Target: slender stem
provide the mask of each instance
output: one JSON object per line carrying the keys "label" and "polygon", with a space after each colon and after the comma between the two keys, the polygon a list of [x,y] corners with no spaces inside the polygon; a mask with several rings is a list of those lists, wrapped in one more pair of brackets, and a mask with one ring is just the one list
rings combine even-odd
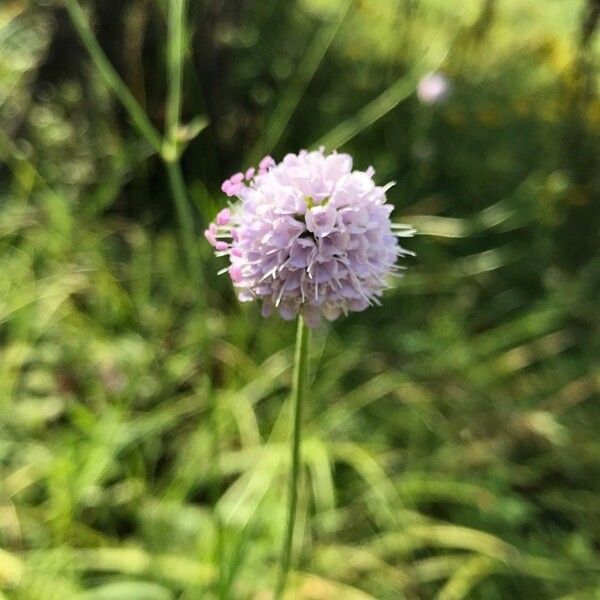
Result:
{"label": "slender stem", "polygon": [[182,174],[180,165],[178,161],[174,160],[172,161],[165,161],[168,177],[169,184],[177,212],[180,225],[182,238],[190,275],[196,284],[200,285],[200,263],[197,257],[197,250],[195,242],[195,233],[193,217],[188,198],[184,179]]}
{"label": "slender stem", "polygon": [[184,33],[185,10],[186,0],[169,0],[167,55],[168,73],[168,90],[167,94],[165,143],[162,152],[162,156],[166,166],[170,188],[176,206],[189,272],[197,286],[200,284],[200,265],[197,255],[195,237],[194,219],[179,161],[179,152],[177,146],[177,133],[180,121],[183,79]]}
{"label": "slender stem", "polygon": [[168,46],[167,57],[168,79],[169,85],[168,90],[166,112],[166,135],[171,144],[176,144],[181,110],[182,86],[183,76],[184,34],[185,0],[170,0],[168,22]]}
{"label": "slender stem", "polygon": [[147,117],[143,109],[113,67],[98,43],[90,27],[86,16],[76,0],[65,0],[65,6],[73,24],[100,74],[108,86],[118,98],[126,110],[139,131],[155,149],[158,153],[162,153],[162,137]]}
{"label": "slender stem", "polygon": [[177,147],[177,136],[181,109],[182,87],[182,64],[184,52],[184,34],[185,0],[170,0],[168,26],[168,89],[166,127],[166,133],[164,138],[154,127],[137,101],[111,64],[94,36],[85,14],[77,0],[65,0],[65,6],[82,42],[86,48],[100,74],[127,111],[138,130],[158,152],[166,167],[169,185],[177,213],[189,272],[196,285],[200,286],[200,267],[195,242],[194,219],[179,161],[179,153]]}
{"label": "slender stem", "polygon": [[297,505],[298,499],[298,481],[300,469],[301,435],[303,397],[307,387],[308,375],[308,353],[310,333],[301,316],[298,317],[292,391],[292,411],[291,468],[289,481],[287,526],[281,555],[279,576],[275,595],[275,599],[280,599],[284,593],[291,562]]}
{"label": "slender stem", "polygon": [[317,32],[304,52],[295,72],[290,78],[290,85],[286,87],[270,116],[258,141],[250,153],[247,164],[256,164],[266,154],[270,153],[279,141],[299,104],[308,86],[318,69],[327,51],[331,45],[354,0],[346,0],[332,20],[324,24]]}

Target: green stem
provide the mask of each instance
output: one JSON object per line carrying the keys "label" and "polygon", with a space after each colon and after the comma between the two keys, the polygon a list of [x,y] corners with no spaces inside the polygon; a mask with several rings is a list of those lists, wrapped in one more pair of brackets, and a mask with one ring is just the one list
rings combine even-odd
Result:
{"label": "green stem", "polygon": [[302,411],[303,400],[308,380],[308,353],[310,332],[304,323],[303,319],[300,315],[298,318],[292,392],[292,412],[291,469],[289,479],[287,526],[281,555],[279,576],[276,589],[275,599],[280,599],[285,589],[291,562],[298,496],[298,483],[300,468]]}
{"label": "green stem", "polygon": [[181,170],[180,163],[176,160],[166,160],[165,163],[167,171],[169,184],[175,204],[181,231],[184,248],[188,265],[188,271],[196,284],[200,285],[200,263],[197,257],[197,250],[195,242],[195,232],[192,212],[189,203],[185,184]]}
{"label": "green stem", "polygon": [[181,108],[182,88],[182,66],[184,51],[184,32],[185,0],[170,0],[168,23],[168,92],[166,114],[166,132],[164,137],[156,130],[135,98],[111,64],[94,36],[84,12],[76,0],[65,0],[65,6],[73,24],[99,73],[127,111],[138,130],[156,150],[164,162],[167,171],[170,190],[176,209],[189,272],[198,288],[200,287],[200,265],[197,255],[194,219],[179,161],[177,138]]}
{"label": "green stem", "polygon": [[250,153],[247,164],[256,164],[266,154],[272,152],[284,133],[288,124],[299,104],[301,99],[322,62],[325,55],[332,43],[351,5],[354,0],[346,0],[332,20],[324,24],[317,32],[304,53],[302,59],[290,80],[290,85],[286,87],[270,116],[262,134]]}
{"label": "green stem", "polygon": [[118,98],[126,110],[139,131],[155,149],[158,153],[162,153],[162,138],[160,134],[154,127],[133,95],[114,69],[98,43],[90,27],[86,16],[76,0],[65,0],[65,6],[73,24],[100,74],[108,86]]}
{"label": "green stem", "polygon": [[177,144],[177,134],[180,122],[183,76],[184,38],[185,0],[170,0],[168,18],[168,44],[167,48],[168,84],[166,115],[166,140],[161,154],[165,163],[168,174],[169,185],[176,206],[189,272],[198,287],[200,283],[200,264],[197,254],[195,239],[194,219],[179,161],[179,150]]}
{"label": "green stem", "polygon": [[166,135],[168,139],[174,146],[176,151],[177,138],[181,109],[182,87],[183,77],[182,72],[184,49],[184,32],[185,0],[170,0],[168,23],[168,48],[167,53],[168,81],[169,85],[168,90],[166,112]]}

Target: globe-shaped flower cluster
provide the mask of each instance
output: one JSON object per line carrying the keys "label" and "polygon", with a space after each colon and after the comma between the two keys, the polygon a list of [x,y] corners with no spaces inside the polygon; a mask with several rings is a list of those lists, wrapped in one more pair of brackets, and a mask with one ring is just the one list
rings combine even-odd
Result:
{"label": "globe-shaped flower cluster", "polygon": [[393,207],[386,202],[386,192],[393,184],[380,187],[373,182],[374,168],[363,171],[352,170],[352,159],[349,155],[334,153],[327,155],[320,151],[300,151],[298,155],[289,154],[277,165],[270,156],[262,160],[258,169],[236,174],[222,184],[224,193],[239,200],[220,212],[204,234],[220,256],[229,256],[230,265],[226,268],[241,301],[262,300],[262,315],[267,316],[275,310],[285,319],[292,319],[301,313],[309,327],[317,327],[323,315],[328,321],[353,311],[362,311],[370,305],[379,303],[380,296],[389,283],[390,274],[400,274],[395,264],[398,256],[413,254],[399,245],[398,237],[409,237],[415,232],[408,226],[391,224],[390,217]]}

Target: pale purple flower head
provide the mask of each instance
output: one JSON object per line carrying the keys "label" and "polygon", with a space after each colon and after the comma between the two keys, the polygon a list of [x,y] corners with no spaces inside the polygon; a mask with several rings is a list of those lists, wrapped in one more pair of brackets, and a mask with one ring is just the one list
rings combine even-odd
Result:
{"label": "pale purple flower head", "polygon": [[284,319],[291,319],[301,313],[309,326],[316,327],[323,315],[328,321],[353,311],[360,311],[377,303],[392,274],[397,274],[396,257],[413,254],[399,245],[397,237],[409,237],[415,232],[410,227],[392,224],[389,217],[394,207],[386,202],[386,192],[392,185],[376,186],[373,180],[374,170],[352,171],[352,158],[346,154],[324,154],[322,148],[318,151],[289,154],[277,165],[271,157],[265,157],[257,169],[235,174],[223,184],[222,189],[228,196],[239,198],[229,208],[221,211],[204,234],[219,256],[228,256],[231,265],[222,271],[228,271],[241,301],[261,300],[263,316],[267,316],[276,309]]}
{"label": "pale purple flower head", "polygon": [[417,95],[420,101],[426,104],[434,104],[445,99],[450,90],[450,84],[448,79],[443,73],[437,72],[430,73],[421,79],[417,87]]}

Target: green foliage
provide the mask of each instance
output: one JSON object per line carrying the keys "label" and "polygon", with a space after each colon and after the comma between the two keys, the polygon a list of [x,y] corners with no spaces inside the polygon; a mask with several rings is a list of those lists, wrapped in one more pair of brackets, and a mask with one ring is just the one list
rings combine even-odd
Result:
{"label": "green foliage", "polygon": [[[255,306],[239,306],[199,231],[223,203],[219,182],[269,150],[277,156],[317,143],[350,151],[361,168],[373,163],[380,179],[399,182],[390,192],[400,221],[413,223],[423,235],[408,243],[418,256],[381,307],[339,322],[313,336],[310,391],[306,401],[296,556],[289,597],[312,599],[596,598],[600,593],[600,367],[600,257],[598,253],[600,116],[597,36],[584,34],[592,20],[583,1],[568,0],[448,3],[437,0],[299,0],[295,2],[90,2],[84,12],[67,2],[81,30],[90,22],[99,46],[88,55],[62,3],[8,0],[0,6],[0,595],[15,600],[134,600],[268,598],[275,585],[276,565],[284,530],[293,325],[261,318]],[[437,105],[420,104],[414,90],[420,76],[441,69],[451,83],[450,95]],[[195,256],[198,281],[191,276],[186,258]]]}

